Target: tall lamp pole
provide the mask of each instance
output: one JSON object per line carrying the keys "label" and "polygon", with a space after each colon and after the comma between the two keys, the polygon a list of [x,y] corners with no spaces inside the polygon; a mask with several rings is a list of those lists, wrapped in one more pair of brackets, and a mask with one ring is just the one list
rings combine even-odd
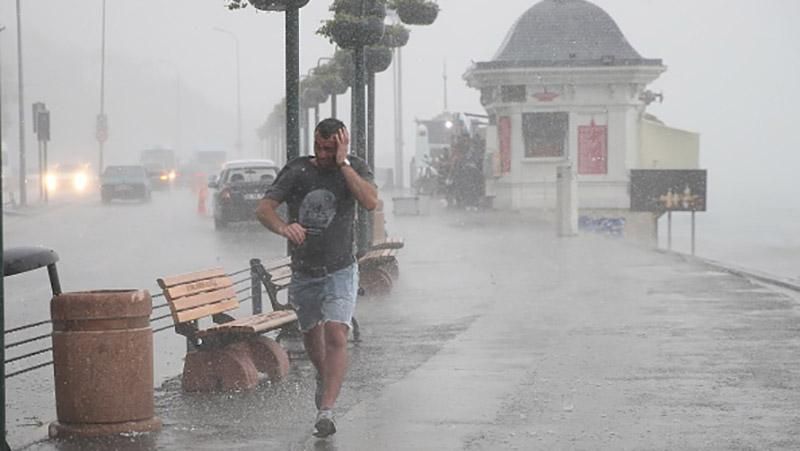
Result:
{"label": "tall lamp pole", "polygon": [[[7,440],[6,433],[6,398],[5,377],[4,373],[0,378],[0,431],[2,431],[2,438],[0,445],[3,451],[10,450]],[[4,288],[3,277],[0,277],[0,325],[3,333],[0,333],[0,356],[5,362],[5,342],[4,338],[5,330],[4,301]],[[3,250],[4,246],[3,239],[3,217],[1,210],[0,212],[0,268],[4,266],[3,255]],[[2,148],[2,101],[0,97],[0,148]],[[0,210],[3,204],[3,190],[0,188]],[[0,26],[0,33],[5,30],[5,26]],[[0,85],[2,85],[2,77],[0,77]]]}
{"label": "tall lamp pole", "polygon": [[[299,36],[299,10],[309,2],[309,0],[276,0],[256,1],[250,0],[251,4],[258,9],[268,11],[285,11],[285,62],[286,110],[286,150],[287,162],[299,156],[300,131],[299,126],[299,50],[300,41]],[[287,252],[291,249],[287,247]]]}
{"label": "tall lamp pole", "polygon": [[104,164],[104,143],[107,138],[107,120],[104,107],[105,93],[105,46],[106,24],[106,0],[102,0],[102,7],[101,43],[101,66],[100,89],[100,112],[97,118],[96,129],[96,136],[98,143],[98,176],[102,175]]}
{"label": "tall lamp pole", "polygon": [[287,7],[285,14],[285,62],[286,106],[286,140],[287,162],[299,156],[300,138],[299,113],[299,7]]}
{"label": "tall lamp pole", "polygon": [[20,0],[16,0],[17,39],[18,79],[19,140],[19,167],[20,201],[20,206],[26,206],[27,202],[26,187],[25,141],[25,124],[23,74],[22,45],[21,38],[22,34],[21,29],[21,15]]}
{"label": "tall lamp pole", "polygon": [[403,131],[403,106],[402,102],[403,98],[402,65],[402,48],[398,47],[394,49],[395,53],[395,65],[393,74],[395,83],[395,109],[394,113],[395,117],[395,186],[401,190],[404,186],[404,180]]}
{"label": "tall lamp pole", "polygon": [[238,37],[233,33],[228,30],[214,26],[215,31],[223,33],[229,36],[234,40],[235,44],[236,72],[236,93],[237,115],[237,135],[235,145],[238,155],[241,156],[242,152],[242,121],[241,98],[241,85],[240,62],[240,45]]}

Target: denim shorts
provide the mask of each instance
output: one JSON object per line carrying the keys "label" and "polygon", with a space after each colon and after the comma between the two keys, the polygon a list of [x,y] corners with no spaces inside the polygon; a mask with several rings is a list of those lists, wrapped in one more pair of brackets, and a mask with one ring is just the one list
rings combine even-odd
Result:
{"label": "denim shorts", "polygon": [[301,331],[307,332],[317,325],[329,321],[343,323],[352,329],[352,318],[355,310],[358,287],[358,265],[354,263],[346,267],[321,277],[314,277],[295,271],[288,289],[288,298],[290,303],[296,310]]}

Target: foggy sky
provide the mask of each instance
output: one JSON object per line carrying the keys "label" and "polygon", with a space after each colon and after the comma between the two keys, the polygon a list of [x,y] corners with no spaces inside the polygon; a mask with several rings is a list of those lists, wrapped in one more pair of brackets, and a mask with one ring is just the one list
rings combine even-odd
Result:
{"label": "foggy sky", "polygon": [[[652,104],[649,110],[669,125],[701,133],[701,164],[710,171],[710,197],[724,189],[730,198],[773,191],[786,200],[800,194],[793,175],[800,163],[800,138],[794,131],[800,100],[800,32],[792,25],[800,15],[800,2],[789,0],[750,1],[731,0],[596,0],[615,20],[636,50],[646,58],[662,58],[669,70],[649,88],[664,93],[664,104]],[[180,143],[187,152],[195,148],[224,147],[231,153],[235,135],[235,67],[233,38],[212,29],[219,26],[236,34],[240,40],[244,123],[243,137],[247,154],[258,154],[255,129],[284,95],[283,14],[256,12],[253,8],[228,12],[222,0],[107,0],[107,76],[106,108],[110,118],[111,137],[107,145],[110,160],[135,160],[136,150],[147,145]],[[53,153],[62,157],[95,157],[94,117],[99,108],[100,0],[23,0],[23,15],[26,115],[33,101],[46,101],[53,115]],[[477,91],[467,88],[461,77],[471,62],[490,60],[511,26],[536,0],[440,0],[441,15],[431,27],[412,27],[411,41],[404,49],[406,159],[414,153],[413,119],[432,117],[443,110],[443,63],[447,65],[449,111],[483,112]],[[313,0],[301,12],[301,72],[306,73],[322,57],[330,56],[335,48],[314,32],[329,13],[327,0]],[[378,75],[377,167],[393,165],[393,135],[391,70]],[[14,0],[0,0],[0,24],[8,28],[1,34],[3,95],[13,101],[16,97],[16,30]],[[12,153],[16,151],[16,104],[5,104],[4,115],[15,124],[4,137]],[[340,97],[340,117],[349,118],[349,94]],[[29,162],[35,155],[33,134],[27,135]]]}

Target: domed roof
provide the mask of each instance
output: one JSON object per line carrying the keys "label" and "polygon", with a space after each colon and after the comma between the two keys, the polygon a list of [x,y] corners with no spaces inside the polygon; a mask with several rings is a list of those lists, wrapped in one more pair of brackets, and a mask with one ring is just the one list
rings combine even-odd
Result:
{"label": "domed roof", "polygon": [[520,17],[511,29],[492,62],[484,64],[496,67],[513,66],[579,66],[602,65],[661,65],[661,60],[644,59],[629,43],[613,19],[601,8],[585,0],[543,0],[533,6]]}

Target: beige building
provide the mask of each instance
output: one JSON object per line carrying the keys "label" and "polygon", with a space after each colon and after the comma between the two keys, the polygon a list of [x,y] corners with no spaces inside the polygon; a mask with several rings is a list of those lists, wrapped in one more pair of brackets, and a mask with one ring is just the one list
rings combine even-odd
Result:
{"label": "beige building", "polygon": [[556,166],[570,164],[578,178],[578,203],[581,214],[601,214],[627,218],[631,222],[643,222],[645,230],[653,227],[652,216],[636,218],[629,211],[630,169],[691,169],[699,167],[699,135],[668,127],[647,113],[647,105],[662,97],[646,88],[667,69],[661,60],[642,57],[628,42],[614,21],[604,10],[586,0],[542,0],[534,5],[517,20],[492,60],[476,63],[463,75],[469,86],[480,90],[481,100],[491,119],[492,126],[487,134],[487,149],[494,157],[494,178],[488,182],[488,190],[495,195],[495,207],[508,209],[551,208],[555,202]]}

